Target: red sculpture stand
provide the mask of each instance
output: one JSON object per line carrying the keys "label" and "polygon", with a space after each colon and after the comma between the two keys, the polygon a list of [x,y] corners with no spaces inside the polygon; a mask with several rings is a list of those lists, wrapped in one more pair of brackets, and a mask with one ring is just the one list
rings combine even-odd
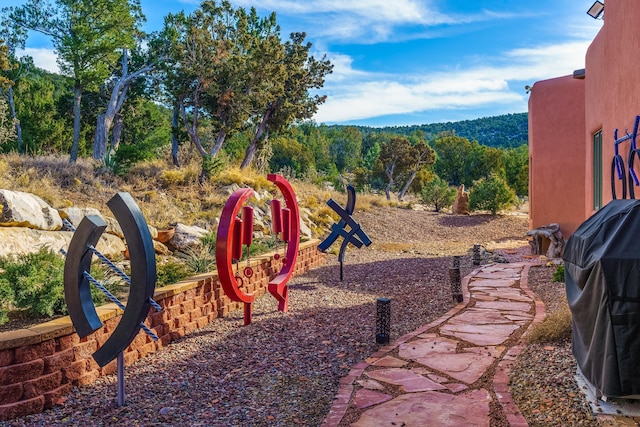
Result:
{"label": "red sculpture stand", "polygon": [[[242,257],[243,245],[250,246],[252,242],[253,208],[243,205],[255,192],[251,189],[238,189],[230,196],[223,208],[219,223],[216,241],[216,260],[219,278],[225,293],[232,301],[244,303],[244,325],[250,324],[252,315],[252,304],[255,298],[254,294],[248,294],[241,289],[243,280],[239,275],[239,264]],[[286,207],[282,208],[279,200],[272,200],[272,230],[280,235],[281,240],[287,243],[285,256],[282,260],[282,267],[279,273],[268,283],[268,291],[278,300],[278,310],[284,312],[288,311],[288,290],[287,283],[293,274],[297,259],[300,237],[300,219],[296,196],[289,182],[281,176],[276,174],[268,174],[267,179],[275,184],[284,197]],[[248,280],[253,274],[253,270],[247,266],[242,272]],[[242,207],[242,219],[237,217]],[[234,272],[234,259],[236,263],[236,271]],[[279,259],[279,253],[273,259]]]}

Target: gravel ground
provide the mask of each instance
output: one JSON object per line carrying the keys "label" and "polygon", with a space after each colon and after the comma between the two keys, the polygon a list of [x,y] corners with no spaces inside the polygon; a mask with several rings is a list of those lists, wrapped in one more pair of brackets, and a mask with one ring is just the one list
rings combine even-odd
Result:
{"label": "gravel ground", "polygon": [[[319,426],[325,418],[338,387],[338,380],[348,373],[351,366],[365,359],[379,347],[375,342],[375,300],[381,296],[392,299],[392,340],[438,317],[453,307],[448,277],[453,255],[462,255],[461,271],[464,276],[472,270],[471,247],[477,242],[490,251],[522,246],[528,222],[526,216],[511,215],[494,217],[487,215],[456,216],[426,211],[380,208],[353,214],[375,243],[367,248],[347,250],[343,282],[339,282],[339,267],[335,256],[329,255],[326,265],[294,279],[290,284],[289,314],[278,312],[275,300],[268,294],[254,302],[252,325],[242,328],[242,312],[238,311],[223,319],[217,319],[206,327],[127,368],[125,372],[126,406],[115,407],[116,381],[114,376],[104,377],[92,385],[74,389],[70,395],[56,407],[43,413],[3,423],[0,426],[57,426],[61,425],[96,426]],[[486,253],[485,263],[495,260],[490,252]]]}
{"label": "gravel ground", "polygon": [[[596,426],[600,425],[593,415],[586,399],[575,381],[576,362],[571,349],[571,339],[560,342],[540,343],[532,343],[521,353],[511,370],[510,387],[513,398],[531,426]],[[540,267],[530,269],[529,286],[536,295],[544,302],[548,315],[566,304],[566,295],[563,283],[554,283],[552,277],[555,267]]]}

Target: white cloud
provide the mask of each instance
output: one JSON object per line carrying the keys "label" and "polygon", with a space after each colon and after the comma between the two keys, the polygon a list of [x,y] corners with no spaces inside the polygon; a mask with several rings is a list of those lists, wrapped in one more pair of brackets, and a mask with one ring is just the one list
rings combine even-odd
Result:
{"label": "white cloud", "polygon": [[30,48],[28,47],[23,50],[17,50],[15,54],[19,57],[26,56],[30,56],[33,58],[34,64],[38,67],[53,73],[59,73],[60,71],[58,66],[56,62],[57,56],[52,49],[40,48]]}
{"label": "white cloud", "polygon": [[[436,0],[353,0],[349,1],[339,0],[311,0],[307,1],[285,0],[264,0],[257,6],[263,11],[276,11],[279,17],[289,17],[297,29],[304,28],[316,38],[343,42],[354,41],[368,44],[391,40],[403,40],[428,38],[431,36],[424,29],[447,25],[459,26],[470,22],[505,18],[492,12],[484,11],[468,14],[448,14],[440,11]],[[244,7],[256,7],[255,1],[249,0],[235,0],[234,4]]]}
{"label": "white cloud", "polygon": [[365,72],[351,68],[351,58],[343,55],[330,58],[336,65],[336,76],[330,75],[323,91],[329,95],[325,104],[321,105],[314,119],[320,123],[338,123],[397,114],[409,114],[423,111],[507,106],[514,111],[526,111],[527,98],[523,86],[541,80],[571,74],[574,69],[583,68],[588,42],[570,42],[568,43],[530,48],[514,49],[497,58],[485,59],[485,64],[466,68],[461,67],[420,75],[394,75]]}

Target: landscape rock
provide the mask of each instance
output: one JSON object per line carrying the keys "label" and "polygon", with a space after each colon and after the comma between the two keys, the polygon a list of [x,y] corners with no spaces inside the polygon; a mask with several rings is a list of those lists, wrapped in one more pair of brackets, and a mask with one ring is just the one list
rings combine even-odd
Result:
{"label": "landscape rock", "polygon": [[31,253],[35,253],[42,247],[50,247],[54,252],[59,253],[60,248],[67,249],[74,233],[67,231],[58,231],[38,230],[25,227],[0,227],[0,241],[2,241],[2,245],[0,245],[0,256],[4,257]]}
{"label": "landscape rock", "polygon": [[[0,239],[3,243],[0,246],[0,256],[4,257],[12,255],[19,255],[38,252],[41,247],[48,247],[56,253],[60,253],[60,249],[67,250],[74,232],[66,231],[37,230],[25,227],[0,227]],[[115,236],[107,234],[103,234],[98,242],[97,249],[107,257],[111,258],[120,256],[125,249],[123,241]]]}
{"label": "landscape rock", "polygon": [[183,250],[189,248],[193,248],[201,246],[202,244],[201,238],[205,236],[208,233],[206,229],[195,226],[188,226],[181,223],[178,223],[175,228],[173,237],[170,239],[167,246],[176,250]]}
{"label": "landscape rock", "polygon": [[224,186],[221,190],[229,195],[233,194],[236,190],[240,189],[240,187],[238,184],[234,183],[231,184],[226,186]]}
{"label": "landscape rock", "polygon": [[57,210],[54,209],[39,197],[29,193],[0,189],[0,226],[9,227],[24,227],[43,230],[59,230],[62,226],[62,220]]}
{"label": "landscape rock", "polygon": [[126,248],[124,241],[120,238],[114,235],[106,233],[103,233],[98,242],[96,249],[109,258],[121,257]]}
{"label": "landscape rock", "polygon": [[301,236],[307,238],[307,239],[311,239],[313,234],[311,230],[307,224],[306,225],[305,221],[301,220],[300,223],[300,230]]}
{"label": "landscape rock", "polygon": [[156,240],[153,240],[154,250],[156,254],[165,255],[171,254],[170,253],[170,251],[168,247],[164,244]]}
{"label": "landscape rock", "polygon": [[67,219],[76,229],[84,217],[90,215],[95,215],[99,216],[104,219],[104,218],[98,209],[92,208],[67,207],[65,208],[57,210],[62,219]]}
{"label": "landscape rock", "polygon": [[105,216],[104,218],[107,224],[107,229],[106,227],[105,233],[111,234],[116,236],[122,239],[124,239],[124,233],[118,222],[115,218]]}
{"label": "landscape rock", "polygon": [[452,209],[452,214],[465,215],[470,215],[469,204],[469,193],[465,191],[464,183],[458,189],[456,197]]}

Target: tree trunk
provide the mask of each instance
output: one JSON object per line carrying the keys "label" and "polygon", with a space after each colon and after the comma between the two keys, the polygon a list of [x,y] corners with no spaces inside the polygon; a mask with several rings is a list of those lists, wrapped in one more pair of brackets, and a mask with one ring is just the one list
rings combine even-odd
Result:
{"label": "tree trunk", "polygon": [[216,138],[216,142],[212,148],[210,152],[210,155],[216,157],[221,148],[226,138],[226,132],[223,127],[218,131],[218,135]]}
{"label": "tree trunk", "polygon": [[249,166],[255,155],[258,149],[256,143],[252,142],[247,148],[245,152],[245,156],[240,166],[241,170]]}
{"label": "tree trunk", "polygon": [[118,148],[121,141],[121,137],[123,128],[123,120],[121,114],[117,113],[114,118],[112,137],[110,147],[110,151],[117,151]]}
{"label": "tree trunk", "polygon": [[417,170],[414,169],[411,175],[407,181],[398,195],[398,201],[402,201],[403,198],[408,189],[412,182],[415,178],[417,174]]}
{"label": "tree trunk", "polygon": [[393,175],[394,173],[395,166],[396,160],[394,160],[387,166],[385,166],[385,172],[388,178],[388,183],[385,189],[385,192],[387,200],[391,200],[391,189],[393,185],[394,181]]}
{"label": "tree trunk", "polygon": [[94,139],[93,152],[93,158],[97,160],[102,160],[106,156],[108,133],[111,126],[111,118],[106,118],[106,112],[98,115],[97,119],[95,135]]}
{"label": "tree trunk", "polygon": [[391,196],[390,191],[394,181],[393,179],[389,179],[389,181],[385,189],[386,198],[387,200],[391,200]]}
{"label": "tree trunk", "polygon": [[80,130],[81,108],[82,88],[77,81],[73,88],[74,96],[73,111],[74,115],[73,130],[73,140],[70,155],[70,163],[75,163],[76,162],[79,150]]}
{"label": "tree trunk", "polygon": [[254,136],[250,144],[246,149],[245,156],[241,164],[240,168],[241,170],[245,168],[250,165],[255,155],[258,150],[258,142],[262,139],[264,134],[265,134],[268,122],[272,115],[274,107],[276,103],[274,101],[267,109],[260,123],[256,129]]}
{"label": "tree trunk", "polygon": [[[155,65],[148,65],[131,74],[128,71],[128,50],[123,48],[122,71],[122,75],[115,83],[105,113],[98,115],[96,130],[94,141],[93,158],[97,160],[103,160],[106,154],[107,144],[109,140],[109,132],[111,131],[114,121],[121,110],[124,103],[127,98],[127,91],[132,81],[149,71],[153,69]],[[112,138],[111,145],[112,149],[117,149],[120,136],[118,135]],[[115,139],[116,144],[112,143]]]}
{"label": "tree trunk", "polygon": [[16,114],[14,97],[13,92],[13,87],[9,86],[8,90],[8,94],[7,98],[10,110],[11,117],[15,126],[16,133],[17,139],[17,144],[18,153],[22,153],[22,146],[23,142],[20,122],[17,118],[17,114]]}
{"label": "tree trunk", "polygon": [[201,142],[197,134],[197,130],[198,114],[199,111],[198,106],[198,94],[196,94],[193,109],[193,119],[190,124],[186,114],[186,110],[183,102],[180,100],[180,108],[184,126],[190,138],[191,143],[195,146],[199,153],[203,157],[208,155]]}
{"label": "tree trunk", "polygon": [[179,117],[179,102],[174,103],[172,119],[172,126],[171,147],[171,151],[172,161],[174,165],[179,168],[180,166],[178,155],[179,145],[178,135]]}

